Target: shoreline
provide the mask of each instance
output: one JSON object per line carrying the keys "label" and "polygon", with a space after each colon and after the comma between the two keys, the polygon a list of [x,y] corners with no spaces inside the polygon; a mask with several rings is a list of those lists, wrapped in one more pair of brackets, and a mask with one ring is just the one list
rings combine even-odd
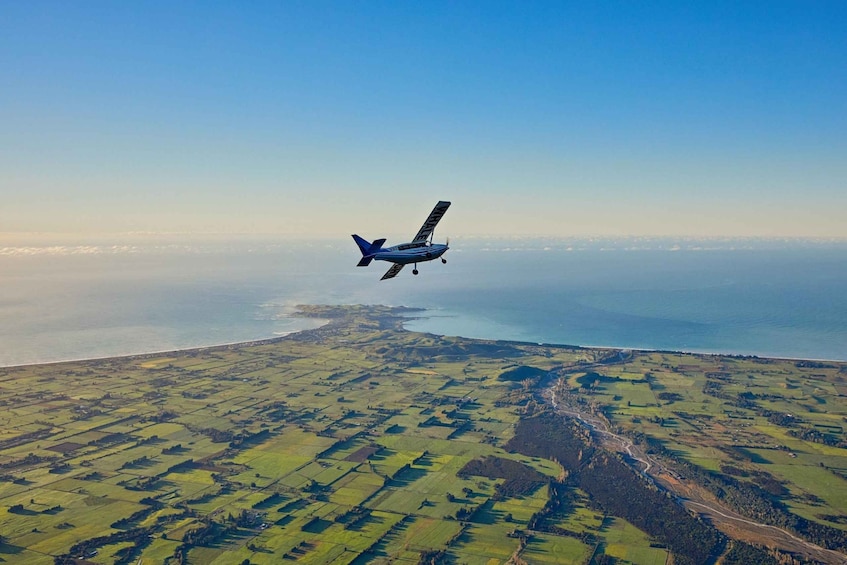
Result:
{"label": "shoreline", "polygon": [[[843,359],[820,357],[809,357],[777,355],[758,353],[744,353],[738,352],[734,353],[708,350],[697,350],[653,348],[648,348],[633,346],[605,345],[591,344],[583,345],[558,343],[545,341],[536,341],[524,339],[506,339],[494,337],[472,337],[444,332],[439,333],[423,330],[406,328],[404,323],[404,330],[420,332],[449,337],[460,337],[466,339],[472,339],[508,342],[533,345],[570,347],[586,349],[604,349],[611,350],[677,354],[722,356],[726,357],[770,359],[776,360],[847,363],[847,356]],[[438,316],[421,316],[421,318],[430,318]],[[449,315],[445,315],[441,317],[455,317]],[[414,322],[412,317],[407,321]]]}
{"label": "shoreline", "polygon": [[165,355],[171,353],[181,353],[239,346],[248,346],[268,344],[284,339],[294,334],[315,330],[324,326],[330,321],[324,319],[324,323],[313,328],[288,331],[268,338],[260,338],[243,341],[226,342],[207,345],[193,346],[134,353],[128,353],[80,358],[7,365],[0,364],[0,370],[39,366],[43,366],[68,363],[79,363],[93,361],[101,361],[111,359],[123,359],[133,357],[141,358]]}
{"label": "shoreline", "polygon": [[[392,306],[391,309],[403,309],[408,314],[410,310],[425,314],[414,317],[398,316],[403,331],[423,333],[447,337],[455,337],[471,340],[492,341],[525,345],[573,348],[591,350],[613,350],[624,352],[681,354],[686,355],[775,360],[796,362],[805,361],[823,363],[847,363],[847,359],[841,359],[768,355],[752,353],[726,353],[728,352],[663,349],[602,345],[583,345],[491,337],[472,337],[412,329],[407,328],[407,323],[423,318],[438,317],[424,315],[433,310],[402,306]],[[159,350],[65,359],[12,364],[0,364],[0,370],[71,363],[77,363],[136,357],[140,358],[165,355],[170,353],[179,354],[193,351],[197,352],[220,348],[269,344],[287,338],[292,335],[317,330],[333,322],[329,318],[315,318],[305,315],[292,317],[300,319],[322,320],[320,324],[312,328],[298,329],[280,333],[271,337],[194,346],[170,348]]]}

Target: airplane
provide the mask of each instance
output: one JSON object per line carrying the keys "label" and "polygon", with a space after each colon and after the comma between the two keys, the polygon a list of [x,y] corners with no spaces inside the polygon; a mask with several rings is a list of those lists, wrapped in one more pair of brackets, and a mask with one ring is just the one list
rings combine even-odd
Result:
{"label": "airplane", "polygon": [[390,279],[398,275],[405,265],[414,263],[413,275],[418,275],[417,263],[429,261],[441,258],[442,263],[446,263],[446,259],[441,256],[449,249],[449,241],[445,244],[432,243],[432,236],[435,228],[450,205],[450,201],[439,201],[434,208],[412,241],[386,248],[381,247],[387,239],[377,239],[371,243],[356,234],[351,235],[362,253],[362,257],[357,266],[361,267],[368,266],[373,259],[394,263],[380,280]]}

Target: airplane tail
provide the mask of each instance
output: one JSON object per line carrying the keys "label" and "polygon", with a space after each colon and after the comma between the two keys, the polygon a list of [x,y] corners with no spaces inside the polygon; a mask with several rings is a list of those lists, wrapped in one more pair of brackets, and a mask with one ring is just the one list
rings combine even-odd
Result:
{"label": "airplane tail", "polygon": [[355,234],[352,235],[352,236],[363,256],[357,265],[358,266],[367,266],[372,261],[375,254],[381,250],[381,246],[387,240],[384,238],[375,240],[372,244],[363,238]]}

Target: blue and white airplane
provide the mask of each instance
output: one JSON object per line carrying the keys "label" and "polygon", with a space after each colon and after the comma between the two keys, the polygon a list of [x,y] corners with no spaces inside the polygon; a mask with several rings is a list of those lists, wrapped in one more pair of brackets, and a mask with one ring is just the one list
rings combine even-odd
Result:
{"label": "blue and white airplane", "polygon": [[371,243],[356,234],[352,236],[362,253],[362,257],[357,266],[361,267],[368,266],[373,259],[394,263],[391,267],[380,280],[394,278],[406,264],[414,264],[413,274],[418,275],[417,263],[441,258],[442,263],[446,263],[446,259],[441,256],[449,249],[448,244],[434,244],[431,239],[435,228],[450,205],[450,201],[439,201],[435,206],[417,234],[411,242],[385,248],[381,247],[387,239],[378,239]]}

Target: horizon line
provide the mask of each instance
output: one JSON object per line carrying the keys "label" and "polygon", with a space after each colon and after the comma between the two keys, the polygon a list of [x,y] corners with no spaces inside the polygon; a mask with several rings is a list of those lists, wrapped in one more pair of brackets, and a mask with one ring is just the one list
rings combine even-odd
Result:
{"label": "horizon line", "polygon": [[[476,232],[472,233],[451,233],[450,238],[475,239],[479,238],[500,239],[577,239],[581,240],[610,239],[672,239],[695,240],[790,240],[847,241],[847,235],[779,234],[684,234],[627,233],[617,234],[590,233],[555,234],[551,233],[505,233],[499,232],[493,233]],[[36,231],[0,231],[0,238],[50,237],[61,238],[69,237],[82,238],[117,237],[129,237],[136,238],[172,236],[201,237],[270,237],[286,239],[347,239],[351,234],[334,233],[284,232],[215,231],[104,231],[100,232]],[[398,234],[388,234],[388,237],[404,237]]]}

